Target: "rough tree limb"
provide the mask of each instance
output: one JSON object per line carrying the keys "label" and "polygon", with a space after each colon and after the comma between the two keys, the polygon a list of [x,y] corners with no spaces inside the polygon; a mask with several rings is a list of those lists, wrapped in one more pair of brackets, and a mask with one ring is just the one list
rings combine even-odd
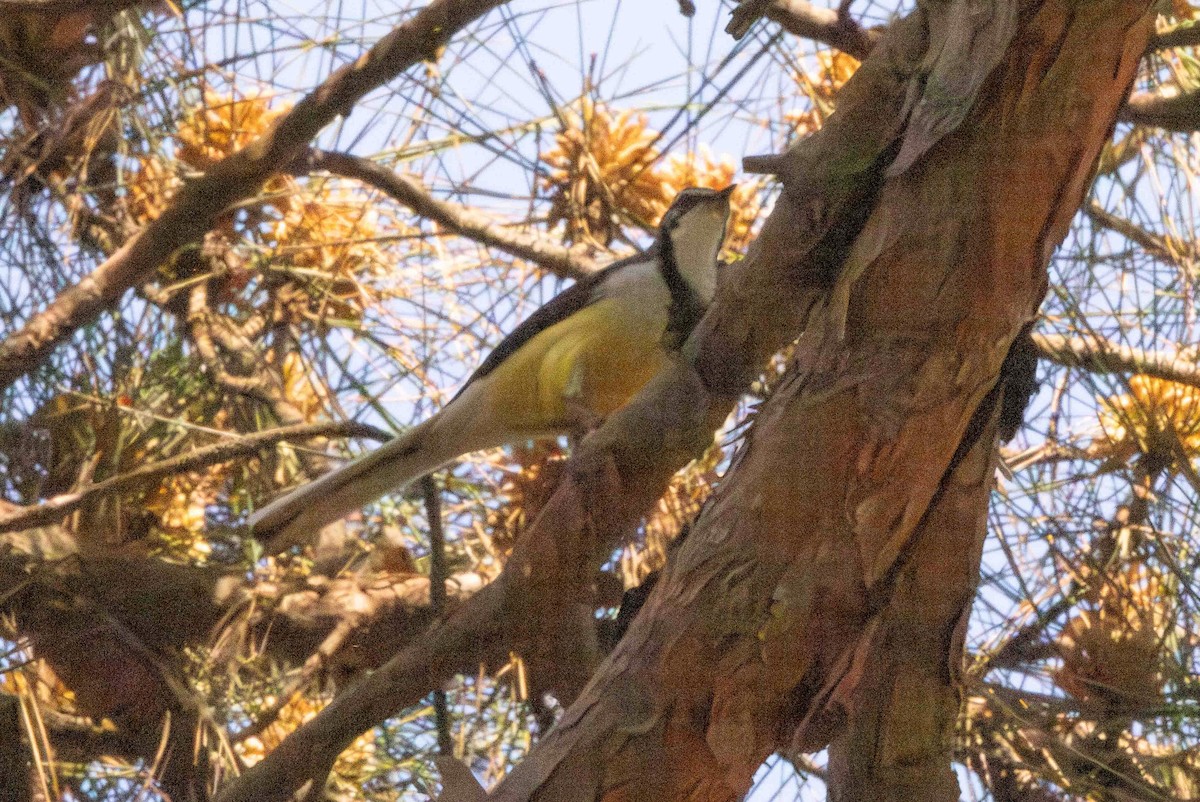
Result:
{"label": "rough tree limb", "polygon": [[849,789],[874,788],[878,799],[959,800],[959,788],[951,767],[960,703],[960,672],[968,617],[978,584],[981,555],[987,529],[987,512],[996,464],[996,414],[999,399],[992,410],[981,409],[983,429],[975,443],[942,481],[942,488],[914,535],[910,552],[901,562],[890,602],[873,620],[873,624],[859,642],[846,674],[839,678],[840,691],[830,702],[845,711],[846,727],[830,744],[827,783],[838,799]]}
{"label": "rough tree limb", "polygon": [[433,59],[454,34],[505,0],[434,0],[388,34],[354,62],[338,70],[276,122],[266,135],[214,165],[202,176],[183,185],[166,210],[81,281],[61,293],[46,309],[33,316],[19,331],[9,334],[0,344],[0,391],[39,365],[61,341],[119,301],[127,290],[145,281],[178,249],[197,242],[229,205],[254,195],[271,175],[289,167],[321,130],[338,115],[348,113],[359,99],[423,59]]}
{"label": "rough tree limb", "polygon": [[[727,30],[737,35],[746,31],[754,18],[760,15],[775,22],[791,34],[825,44],[861,60],[865,58],[882,36],[882,29],[863,27],[847,13],[815,6],[803,0],[746,0],[733,11],[733,18]],[[1133,94],[1122,111],[1120,119],[1140,125],[1158,127],[1174,131],[1188,132],[1200,130],[1200,93],[1156,92],[1144,92]],[[1192,24],[1178,27],[1164,33],[1153,36],[1148,44],[1147,52],[1177,47],[1189,47],[1200,45],[1200,25]]]}
{"label": "rough tree limb", "polygon": [[829,289],[871,205],[891,143],[902,129],[908,77],[915,73],[915,55],[883,47],[844,88],[837,115],[792,153],[789,164],[800,178],[789,182],[745,260],[730,267],[716,301],[685,347],[685,354],[577,449],[563,483],[515,549],[502,575],[422,639],[332,702],[320,715],[291,733],[275,751],[220,791],[218,801],[284,800],[303,783],[322,780],[325,768],[361,731],[411,705],[458,672],[473,669],[490,652],[519,651],[562,698],[579,692],[586,673],[553,676],[558,666],[579,667],[581,662],[563,659],[559,644],[578,635],[567,626],[578,610],[588,610],[590,578],[631,524],[660,497],[673,473],[704,447],[768,356],[794,338]]}
{"label": "rough tree limb", "polygon": [[[1047,260],[1085,197],[1094,167],[1151,33],[1149,2],[1021,2],[1020,29],[964,123],[905,172],[888,180],[847,261],[862,265],[861,276],[847,294],[843,338],[837,326],[805,332],[799,365],[760,410],[746,447],[672,560],[629,632],[560,722],[492,794],[495,799],[736,799],[746,792],[761,760],[796,736],[812,750],[842,735],[866,663],[877,647],[878,613],[898,601],[896,580],[907,570],[938,571],[938,564],[917,564],[921,544],[913,538],[945,489],[946,473],[982,400],[990,393],[1011,340],[1032,319],[1045,291]],[[837,800],[913,798],[843,785]],[[896,726],[920,727],[930,713],[897,709]],[[942,43],[909,39],[914,58]]]}
{"label": "rough tree limb", "polygon": [[[157,748],[164,715],[171,711],[177,725],[180,712],[178,693],[164,686],[162,668],[173,663],[180,649],[205,642],[219,622],[232,644],[244,637],[275,659],[301,667],[291,689],[298,690],[318,672],[341,685],[382,663],[427,630],[434,617],[429,577],[403,571],[365,568],[330,579],[318,577],[245,589],[244,571],[174,564],[142,558],[73,553],[73,540],[57,526],[50,526],[0,537],[0,595],[5,613],[14,616],[40,656],[71,684],[79,709],[97,719],[110,718],[117,728],[97,731],[84,719],[60,722],[54,729],[81,748],[151,760]],[[488,578],[471,571],[449,575],[445,586],[447,609],[455,608],[487,584]],[[239,658],[237,647],[216,646],[215,660]],[[193,734],[185,725],[170,737],[187,739]],[[272,723],[269,710],[255,725],[259,730]]]}
{"label": "rough tree limb", "polygon": [[0,533],[9,532],[57,523],[95,497],[124,491],[154,482],[175,474],[198,469],[242,457],[251,456],[278,443],[290,440],[332,436],[369,438],[381,441],[389,439],[391,435],[371,425],[354,422],[327,422],[282,427],[246,435],[237,435],[227,441],[204,447],[141,467],[70,493],[60,494],[35,505],[0,509]]}
{"label": "rough tree limb", "polygon": [[0,0],[0,13],[36,13],[52,15],[63,15],[79,12],[84,12],[94,14],[118,12],[139,5],[147,5],[156,0]]}
{"label": "rough tree limb", "polygon": [[461,205],[435,199],[422,183],[408,176],[397,173],[369,159],[338,152],[323,151],[313,148],[297,166],[307,172],[322,170],[335,175],[360,181],[378,189],[417,214],[434,222],[451,232],[533,263],[562,278],[578,279],[597,270],[597,265],[585,246],[564,247],[550,242],[547,237],[505,229],[501,223]]}

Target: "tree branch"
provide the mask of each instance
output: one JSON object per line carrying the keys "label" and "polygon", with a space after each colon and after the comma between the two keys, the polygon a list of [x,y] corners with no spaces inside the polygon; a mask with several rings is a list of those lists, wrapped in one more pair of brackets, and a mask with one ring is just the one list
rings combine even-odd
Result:
{"label": "tree branch", "polygon": [[0,0],[0,11],[7,13],[25,12],[30,13],[65,14],[82,11],[93,12],[115,12],[139,5],[147,5],[155,0]]}
{"label": "tree branch", "polygon": [[1103,372],[1120,373],[1140,373],[1195,387],[1200,387],[1200,365],[1175,353],[1158,351],[1149,351],[1124,345],[1094,336],[1073,337],[1034,333],[1032,338],[1042,357],[1059,365]]}
{"label": "tree branch", "polygon": [[1150,44],[1151,49],[1159,50],[1168,48],[1200,45],[1200,24],[1193,23],[1181,25],[1152,37]]}
{"label": "tree branch", "polygon": [[94,321],[103,311],[118,302],[127,290],[147,280],[177,249],[197,242],[226,208],[257,193],[268,178],[294,162],[314,136],[337,116],[347,114],[361,97],[421,60],[432,59],[456,32],[506,0],[435,0],[394,29],[361,57],[338,70],[276,122],[267,134],[211,167],[204,175],[183,185],[166,210],[80,282],[62,292],[46,309],[32,317],[21,329],[0,342],[0,391],[39,365],[57,345],[81,327]]}
{"label": "tree branch", "polygon": [[364,437],[382,441],[389,439],[391,435],[367,424],[352,422],[332,422],[289,426],[239,437],[233,440],[205,447],[142,467],[71,493],[61,494],[36,505],[6,509],[0,516],[0,532],[9,532],[57,523],[95,497],[127,490],[175,474],[254,454],[262,449],[290,439],[302,439],[324,436]]}
{"label": "tree branch", "polygon": [[546,238],[506,229],[499,222],[461,205],[435,199],[419,181],[391,170],[371,160],[344,153],[323,151],[312,148],[297,165],[307,171],[323,170],[332,174],[360,181],[381,191],[419,215],[435,222],[451,232],[533,263],[563,278],[578,279],[597,270],[597,265],[584,246],[564,247],[550,243]]}
{"label": "tree branch", "polygon": [[1139,92],[1132,95],[1122,111],[1119,119],[1139,125],[1157,127],[1172,131],[1189,132],[1200,130],[1200,91],[1183,92],[1172,86],[1166,86],[1152,92]]}
{"label": "tree branch", "polygon": [[842,14],[835,10],[817,7],[803,0],[774,0],[766,9],[765,16],[793,35],[818,41],[840,50],[860,60],[865,59],[883,35],[880,30],[864,28],[848,14]]}
{"label": "tree branch", "polygon": [[1148,231],[1128,220],[1105,209],[1097,201],[1093,200],[1084,208],[1085,213],[1100,226],[1120,234],[1152,255],[1165,261],[1177,264],[1184,258],[1192,259],[1197,256],[1196,246],[1191,243]]}
{"label": "tree branch", "polygon": [[793,35],[822,42],[849,54],[860,60],[865,59],[883,34],[879,29],[866,30],[849,15],[850,0],[844,0],[837,10],[818,7],[804,0],[742,0],[733,11],[725,31],[739,40],[761,16],[770,19]]}

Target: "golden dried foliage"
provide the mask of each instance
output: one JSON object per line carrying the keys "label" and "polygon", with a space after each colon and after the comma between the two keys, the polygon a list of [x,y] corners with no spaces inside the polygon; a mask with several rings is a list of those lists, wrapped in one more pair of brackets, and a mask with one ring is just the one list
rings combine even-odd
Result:
{"label": "golden dried foliage", "polygon": [[[668,546],[679,534],[686,523],[693,519],[711,492],[717,480],[717,467],[724,453],[718,444],[714,443],[703,456],[674,476],[665,493],[645,520],[641,538],[627,545],[620,558],[621,577],[626,587],[636,586],[650,573],[664,565]],[[546,505],[566,470],[567,454],[556,442],[543,442],[515,449],[510,463],[497,462],[507,473],[500,490],[506,503],[488,516],[492,545],[502,557],[506,557],[518,537]]]}
{"label": "golden dried foliage", "polygon": [[1162,653],[1165,630],[1172,618],[1172,602],[1160,576],[1145,563],[1131,562],[1104,580],[1085,609],[1075,614],[1064,627],[1056,643],[1064,664],[1054,675],[1058,685],[1086,705],[1093,714],[1106,715],[1125,710],[1143,709],[1160,701],[1163,688]]}
{"label": "golden dried foliage", "polygon": [[1102,434],[1095,439],[1090,450],[1093,456],[1126,460],[1136,455],[1154,456],[1172,463],[1181,452],[1190,460],[1200,452],[1200,389],[1164,379],[1140,374],[1129,379],[1128,392],[1108,398],[1100,398],[1101,409],[1100,420]]}
{"label": "golden dried foliage", "polygon": [[206,537],[206,509],[217,502],[228,479],[228,469],[221,464],[202,471],[194,471],[169,477],[146,494],[142,502],[144,509],[158,518],[157,539],[164,556],[195,563],[203,563],[212,552]]}
{"label": "golden dried foliage", "polygon": [[[290,272],[295,279],[272,294],[272,317],[291,323],[359,318],[365,306],[383,295],[371,278],[385,275],[388,261],[378,243],[381,229],[378,212],[338,181],[314,179],[303,182],[285,174],[270,177],[256,203],[225,215],[215,227],[224,248],[231,251],[244,241],[253,244],[259,259]],[[186,171],[203,171],[262,136],[287,109],[271,107],[271,99],[263,94],[238,97],[205,90],[202,103],[185,113],[174,136],[179,145],[174,162],[159,154],[142,156],[128,184],[125,214],[139,228],[163,212]],[[225,301],[249,284],[248,272],[231,270],[218,283],[217,291]]]}
{"label": "golden dried foliage", "polygon": [[501,557],[506,558],[520,534],[538,515],[547,503],[565,472],[567,453],[555,441],[541,441],[513,448],[511,462],[507,461],[502,465],[506,475],[501,484],[500,495],[505,501],[501,508],[489,512],[489,526],[492,545]]}
{"label": "golden dried foliage", "polygon": [[[133,387],[141,373],[136,370],[122,379],[114,402],[104,402],[73,393],[55,395],[35,413],[32,423],[46,433],[49,447],[44,481],[30,492],[40,496],[69,492],[85,485],[127,473],[156,460],[164,459],[213,442],[211,430],[228,426],[229,412],[214,408],[220,399],[193,377],[183,377],[179,383],[146,383]],[[235,470],[229,463],[142,483],[117,496],[97,498],[64,523],[85,540],[101,539],[110,545],[139,541],[168,559],[204,561],[210,550],[206,537],[205,511],[221,499]],[[152,413],[148,418],[135,410]]]}
{"label": "golden dried foliage", "polygon": [[1198,9],[1185,0],[1171,0],[1170,5],[1172,15],[1179,20],[1191,20],[1196,18]]}
{"label": "golden dried foliage", "polygon": [[579,112],[568,111],[564,115],[565,126],[556,136],[556,144],[543,158],[552,167],[548,182],[552,191],[549,221],[552,226],[561,221],[565,223],[567,240],[609,244],[619,232],[621,218],[627,215],[650,224],[660,218],[668,203],[662,182],[658,180],[652,168],[660,154],[652,145],[658,134],[648,127],[648,116],[627,111],[614,114],[603,104],[584,97]]}
{"label": "golden dried foliage", "polygon": [[725,454],[718,441],[714,442],[704,454],[673,477],[666,491],[646,520],[642,541],[627,545],[621,556],[621,574],[627,588],[637,586],[652,572],[661,569],[665,563],[669,545],[696,516],[714,488],[718,478],[717,467]]}
{"label": "golden dried foliage", "polygon": [[[290,733],[316,716],[324,706],[326,702],[298,694],[282,707],[275,722],[258,734],[236,744],[235,749],[247,766],[255,765],[277,748]],[[374,734],[370,730],[360,736],[340,754],[333,768],[333,780],[336,784],[340,778],[359,778],[371,775],[378,763]],[[264,701],[270,705],[274,700],[268,696]]]}
{"label": "golden dried foliage", "polygon": [[[660,152],[652,146],[659,134],[648,127],[647,115],[613,111],[589,98],[582,99],[580,112],[565,114],[566,128],[556,135],[556,145],[542,156],[551,169],[545,184],[551,194],[550,226],[563,222],[566,241],[608,245],[619,235],[623,220],[631,219],[646,226],[656,226],[678,193],[689,186],[723,188],[732,182],[737,168],[729,157],[715,158],[705,149],[683,155],[673,155],[662,165]],[[726,247],[729,256],[747,245],[760,208],[755,184],[745,184],[732,197],[733,214]]]}
{"label": "golden dried foliage", "polygon": [[808,108],[784,113],[784,120],[794,127],[798,136],[806,136],[818,130],[833,111],[836,94],[840,89],[858,69],[860,62],[852,56],[836,50],[823,50],[816,53],[817,65],[815,76],[804,70],[793,71],[793,78],[801,93],[809,98]]}
{"label": "golden dried foliage", "polygon": [[270,98],[262,94],[241,97],[221,95],[206,88],[201,104],[186,111],[179,123],[175,136],[179,144],[178,159],[196,170],[205,170],[265,134],[286,109],[271,109]]}

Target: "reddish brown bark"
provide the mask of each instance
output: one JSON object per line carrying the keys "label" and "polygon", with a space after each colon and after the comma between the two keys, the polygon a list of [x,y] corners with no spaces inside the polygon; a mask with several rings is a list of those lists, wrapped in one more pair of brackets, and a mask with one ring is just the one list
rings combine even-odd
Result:
{"label": "reddish brown bark", "polygon": [[[744,452],[665,573],[628,635],[559,725],[494,794],[500,799],[734,799],[746,791],[754,771],[771,751],[794,742],[813,750],[836,738],[841,799],[892,798],[893,792],[858,785],[853,778],[882,777],[890,765],[923,766],[892,786],[924,799],[952,797],[945,752],[934,749],[952,716],[953,694],[935,666],[951,663],[954,640],[945,633],[974,584],[987,455],[974,454],[947,476],[948,467],[978,409],[993,387],[1011,340],[1032,317],[1045,290],[1047,260],[1079,206],[1151,31],[1146,2],[1022,3],[1017,32],[963,124],[886,185],[850,257],[844,339],[838,336],[843,313],[834,305],[823,327],[810,327],[800,365],[761,411]],[[848,744],[873,743],[874,768],[844,760]],[[898,731],[921,727],[909,743],[923,748],[911,765]],[[923,645],[918,654],[887,653],[901,635]],[[886,699],[865,705],[867,675],[876,688],[891,689]],[[789,192],[805,175],[783,161]],[[769,271],[774,253],[765,246],[756,267]],[[927,619],[906,613],[924,607]]]}
{"label": "reddish brown bark", "polygon": [[984,427],[972,448],[943,480],[939,494],[912,537],[911,551],[901,561],[887,605],[864,631],[847,671],[827,703],[845,720],[845,726],[830,744],[828,782],[830,800],[959,800],[959,787],[951,768],[956,722],[961,704],[959,676],[967,618],[978,581],[980,560],[986,529],[987,504],[995,469],[995,424],[991,421],[979,421]]}

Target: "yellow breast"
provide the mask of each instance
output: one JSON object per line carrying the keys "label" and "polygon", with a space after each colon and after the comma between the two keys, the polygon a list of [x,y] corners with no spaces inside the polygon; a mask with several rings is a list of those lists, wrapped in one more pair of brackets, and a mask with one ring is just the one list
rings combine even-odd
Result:
{"label": "yellow breast", "polygon": [[494,373],[493,413],[515,431],[523,431],[532,437],[569,429],[573,419],[571,407],[577,405],[602,418],[624,405],[661,369],[667,358],[660,343],[667,323],[666,305],[634,309],[616,297],[597,301],[538,334],[500,365]]}

